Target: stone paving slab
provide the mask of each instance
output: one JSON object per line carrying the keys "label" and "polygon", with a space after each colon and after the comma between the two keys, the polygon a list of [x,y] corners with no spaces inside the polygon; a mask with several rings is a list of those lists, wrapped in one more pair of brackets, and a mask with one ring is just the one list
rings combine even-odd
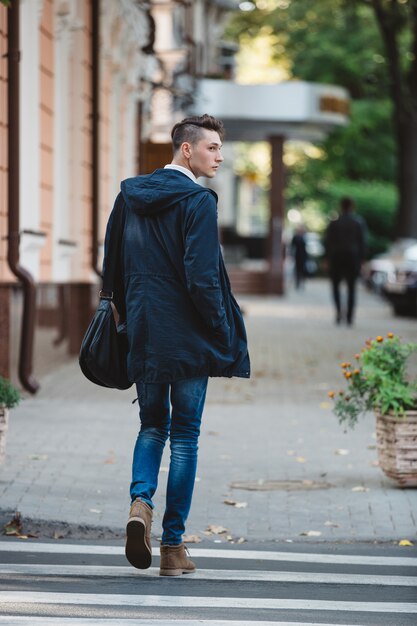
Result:
{"label": "stone paving slab", "polygon": [[[331,412],[326,392],[343,384],[338,363],[351,358],[368,337],[392,331],[417,342],[417,320],[392,317],[389,307],[380,299],[362,290],[356,327],[335,327],[326,282],[316,279],[302,292],[291,292],[283,298],[242,298],[249,337],[253,374],[252,380],[211,379],[201,435],[198,477],[187,533],[201,535],[209,524],[223,525],[234,539],[312,541],[386,541],[417,538],[417,501],[414,490],[400,489],[376,467],[374,420],[371,414],[353,431],[344,432]],[[131,455],[138,428],[137,404],[133,405],[134,389],[121,392],[97,388],[82,377],[76,361],[69,361],[42,378],[42,389],[36,397],[28,397],[12,413],[5,465],[0,468],[0,508],[20,511],[23,517],[108,528],[122,532],[127,516]],[[159,536],[169,458],[167,449],[162,464],[153,533]],[[266,481],[303,481],[301,490],[281,489],[263,490]],[[258,482],[261,491],[232,488],[236,482]],[[224,503],[224,499],[247,503],[241,509]],[[312,489],[312,483],[326,483],[323,489]],[[225,536],[211,535],[208,540],[225,540]],[[312,531],[312,538],[303,534]]]}

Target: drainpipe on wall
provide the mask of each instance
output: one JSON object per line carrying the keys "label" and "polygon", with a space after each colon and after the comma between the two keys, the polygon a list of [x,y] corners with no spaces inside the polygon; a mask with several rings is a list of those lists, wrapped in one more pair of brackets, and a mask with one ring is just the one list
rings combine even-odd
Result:
{"label": "drainpipe on wall", "polygon": [[99,98],[100,94],[99,89],[99,56],[100,34],[99,32],[100,24],[99,14],[100,10],[100,0],[91,0],[91,56],[92,68],[91,73],[92,107],[91,115],[92,129],[92,224],[92,259],[91,259],[93,271],[101,278],[101,269],[98,264],[99,242],[99,119],[100,105]]}
{"label": "drainpipe on wall", "polygon": [[36,304],[36,286],[32,275],[20,265],[20,254],[19,250],[20,240],[20,227],[19,210],[20,206],[19,189],[20,180],[19,175],[20,156],[19,151],[19,65],[20,61],[19,38],[19,2],[13,2],[8,9],[8,153],[8,263],[11,270],[22,284],[24,297],[18,368],[19,379],[25,389],[31,393],[35,393],[39,388],[39,384],[32,375],[34,334],[35,328]]}

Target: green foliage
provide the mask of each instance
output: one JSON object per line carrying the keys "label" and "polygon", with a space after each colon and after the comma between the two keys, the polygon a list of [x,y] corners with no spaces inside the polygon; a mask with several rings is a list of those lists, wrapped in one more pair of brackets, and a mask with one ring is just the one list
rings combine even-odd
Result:
{"label": "green foliage", "polygon": [[399,418],[403,417],[407,409],[413,409],[417,407],[417,380],[409,380],[407,373],[407,364],[410,356],[417,351],[417,343],[403,343],[399,337],[389,333],[385,339],[381,336],[366,342],[366,346],[360,354],[355,355],[356,364],[342,363],[342,371],[348,385],[347,392],[341,391],[337,394],[330,391],[329,396],[334,398],[334,412],[338,419],[339,423],[353,428],[357,423],[359,416],[371,410],[377,411],[384,415],[391,414]]}
{"label": "green foliage", "polygon": [[11,382],[0,375],[0,405],[4,405],[8,408],[12,408],[16,406],[19,402],[21,398],[19,391],[10,383]]}
{"label": "green foliage", "polygon": [[[367,0],[305,0],[301,1],[258,2],[259,8],[250,12],[236,12],[226,34],[236,41],[245,36],[253,37],[268,30],[274,37],[274,59],[290,73],[292,78],[321,83],[339,84],[348,89],[352,98],[350,122],[348,126],[335,129],[320,145],[322,157],[313,159],[305,155],[287,168],[286,195],[288,208],[314,205],[327,214],[336,207],[340,189],[344,187],[343,195],[353,195],[358,205],[358,210],[366,219],[370,235],[369,250],[371,254],[383,251],[395,233],[395,221],[399,202],[395,187],[397,183],[397,137],[393,127],[393,107],[388,59],[372,4]],[[390,26],[395,30],[403,76],[410,72],[413,63],[412,32],[414,0],[380,3],[389,17]]]}
{"label": "green foliage", "polygon": [[348,126],[336,129],[325,139],[322,145],[324,157],[319,164],[321,170],[317,173],[317,163],[310,161],[305,165],[312,168],[315,174],[319,173],[325,180],[336,180],[342,178],[347,178],[353,180],[381,180],[395,182],[396,178],[396,148],[392,125],[392,105],[386,98],[376,101],[370,97],[351,101],[351,117]]}

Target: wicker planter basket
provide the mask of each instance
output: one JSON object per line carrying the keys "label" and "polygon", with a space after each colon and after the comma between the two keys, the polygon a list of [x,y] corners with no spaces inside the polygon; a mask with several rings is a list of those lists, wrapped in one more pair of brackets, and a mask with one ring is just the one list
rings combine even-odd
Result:
{"label": "wicker planter basket", "polygon": [[0,405],[0,465],[4,462],[5,458],[6,442],[8,426],[9,410],[4,405]]}
{"label": "wicker planter basket", "polygon": [[401,487],[417,487],[417,411],[406,411],[405,418],[396,418],[390,415],[382,415],[376,414],[376,430],[378,455],[380,467],[387,476],[397,481]]}

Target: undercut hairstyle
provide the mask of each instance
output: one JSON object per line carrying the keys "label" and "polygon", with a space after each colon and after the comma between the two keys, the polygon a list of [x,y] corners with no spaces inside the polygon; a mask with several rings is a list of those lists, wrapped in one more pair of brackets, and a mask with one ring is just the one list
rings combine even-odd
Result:
{"label": "undercut hairstyle", "polygon": [[174,125],[171,134],[174,155],[180,148],[184,141],[194,145],[202,138],[202,129],[205,129],[217,132],[222,142],[223,140],[225,132],[223,123],[212,116],[205,114],[203,115],[186,118]]}

